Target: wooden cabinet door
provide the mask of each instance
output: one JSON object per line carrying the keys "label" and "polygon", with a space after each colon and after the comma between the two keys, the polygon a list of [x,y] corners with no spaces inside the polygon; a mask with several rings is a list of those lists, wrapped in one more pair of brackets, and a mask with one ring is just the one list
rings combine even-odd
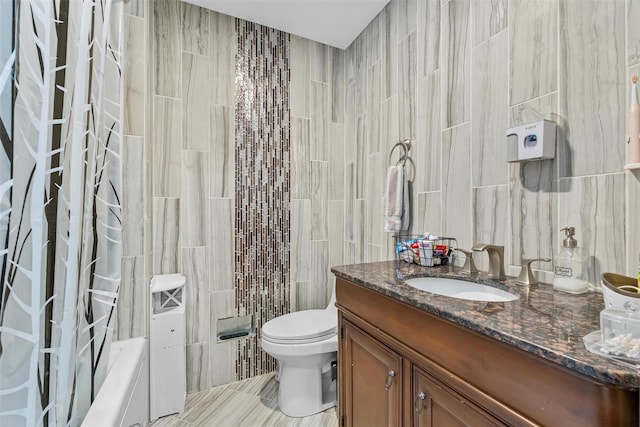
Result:
{"label": "wooden cabinet door", "polygon": [[418,427],[455,427],[470,426],[474,427],[495,426],[504,426],[505,424],[459,394],[454,390],[419,368],[415,366],[412,369],[412,388],[413,416],[412,425]]}
{"label": "wooden cabinet door", "polygon": [[361,427],[392,426],[400,426],[402,422],[401,395],[402,385],[402,357],[355,326],[345,321],[343,325],[343,358],[340,363],[343,363],[344,386],[344,411],[341,411],[346,426]]}

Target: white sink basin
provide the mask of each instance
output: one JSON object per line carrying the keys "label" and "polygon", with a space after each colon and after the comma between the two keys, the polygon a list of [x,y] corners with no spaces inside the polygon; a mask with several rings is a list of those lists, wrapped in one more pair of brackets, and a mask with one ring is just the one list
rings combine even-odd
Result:
{"label": "white sink basin", "polygon": [[427,277],[414,278],[408,279],[404,282],[414,288],[426,291],[435,294],[461,299],[478,301],[495,302],[513,301],[520,297],[511,293],[494,287],[472,282],[454,279]]}

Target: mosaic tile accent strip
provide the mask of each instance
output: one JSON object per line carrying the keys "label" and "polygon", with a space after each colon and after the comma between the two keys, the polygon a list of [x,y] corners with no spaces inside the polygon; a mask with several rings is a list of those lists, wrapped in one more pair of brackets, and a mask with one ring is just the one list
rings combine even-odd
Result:
{"label": "mosaic tile accent strip", "polygon": [[289,34],[253,23],[237,19],[238,51],[236,57],[236,96],[235,143],[236,179],[235,256],[236,311],[239,316],[254,314],[257,333],[239,341],[236,372],[238,381],[275,370],[275,360],[262,351],[259,345],[261,327],[265,322],[290,311],[289,272],[289,232],[290,174],[289,39]]}

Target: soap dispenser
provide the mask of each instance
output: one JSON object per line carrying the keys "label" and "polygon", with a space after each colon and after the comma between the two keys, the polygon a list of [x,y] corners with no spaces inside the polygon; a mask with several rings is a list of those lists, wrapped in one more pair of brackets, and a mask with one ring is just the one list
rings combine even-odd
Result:
{"label": "soap dispenser", "polygon": [[557,290],[575,294],[579,294],[589,291],[589,282],[584,280],[583,261],[582,255],[578,246],[578,242],[575,238],[575,227],[566,227],[560,230],[565,232],[565,237],[561,248],[554,261],[554,269],[553,288]]}

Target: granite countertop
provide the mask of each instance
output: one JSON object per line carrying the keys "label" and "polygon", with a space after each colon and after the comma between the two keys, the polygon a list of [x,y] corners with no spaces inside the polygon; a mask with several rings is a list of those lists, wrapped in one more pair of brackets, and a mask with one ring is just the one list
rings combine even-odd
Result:
{"label": "granite countertop", "polygon": [[[332,272],[337,276],[473,330],[595,379],[628,388],[637,389],[640,385],[640,367],[588,352],[582,338],[600,327],[599,315],[604,306],[602,294],[595,292],[577,295],[556,291],[548,283],[529,286],[517,284],[513,278],[500,281],[488,280],[484,274],[469,276],[456,267],[443,266],[430,268],[399,261],[386,261],[333,267]],[[498,303],[463,300],[433,294],[413,288],[402,282],[408,278],[421,276],[456,278],[495,286],[519,295],[519,300]]]}

